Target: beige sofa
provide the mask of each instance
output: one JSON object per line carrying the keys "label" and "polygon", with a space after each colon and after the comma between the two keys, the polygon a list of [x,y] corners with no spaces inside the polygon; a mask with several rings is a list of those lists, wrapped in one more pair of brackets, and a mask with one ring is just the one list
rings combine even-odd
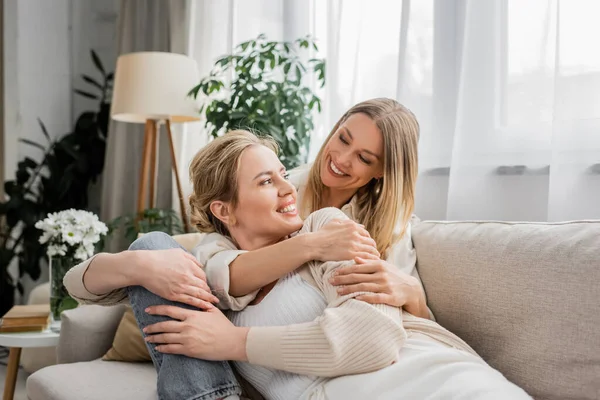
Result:
{"label": "beige sofa", "polygon": [[[555,223],[433,222],[424,221],[413,228],[413,240],[418,256],[418,268],[427,293],[429,304],[439,323],[462,337],[490,364],[537,399],[600,399],[600,221]],[[47,367],[31,375],[27,382],[27,393],[30,400],[156,399],[155,380],[156,376],[152,364],[132,364],[97,360],[109,347],[123,311],[122,307],[103,308],[96,306],[85,306],[65,313],[58,352],[58,365]]]}

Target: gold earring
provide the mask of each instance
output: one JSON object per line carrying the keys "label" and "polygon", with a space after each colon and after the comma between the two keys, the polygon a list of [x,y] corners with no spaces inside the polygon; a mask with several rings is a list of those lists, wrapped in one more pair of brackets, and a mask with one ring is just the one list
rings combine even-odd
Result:
{"label": "gold earring", "polygon": [[380,178],[376,180],[375,187],[375,191],[374,189],[375,195],[379,196],[382,188],[382,179]]}

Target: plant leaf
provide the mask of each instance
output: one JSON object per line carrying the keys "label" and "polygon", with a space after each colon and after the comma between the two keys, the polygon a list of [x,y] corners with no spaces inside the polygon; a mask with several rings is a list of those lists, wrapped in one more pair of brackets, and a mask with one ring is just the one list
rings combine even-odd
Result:
{"label": "plant leaf", "polygon": [[[279,158],[286,167],[292,168],[306,161],[311,132],[314,128],[312,111],[321,107],[320,101],[310,88],[302,85],[303,76],[307,73],[307,68],[297,54],[299,48],[314,49],[315,40],[309,36],[290,42],[268,41],[265,35],[259,35],[256,39],[244,42],[235,47],[234,53],[223,57],[218,61],[231,60],[227,68],[234,70],[227,77],[223,77],[223,69],[220,64],[216,64],[212,71],[191,91],[190,96],[203,90],[211,94],[219,93],[218,99],[212,99],[210,95],[204,104],[203,113],[206,117],[205,126],[211,137],[219,137],[229,129],[238,128],[249,128],[263,134],[271,135],[278,143],[281,149]],[[314,58],[308,64],[319,84],[324,84],[324,59]],[[159,221],[154,221],[156,227],[160,228]],[[170,227],[169,223],[165,223],[163,227]]]}
{"label": "plant leaf", "polygon": [[22,138],[18,140],[24,143],[37,148],[45,152],[46,149],[41,145],[38,143],[31,140],[24,138]]}
{"label": "plant leaf", "polygon": [[41,120],[41,119],[38,118],[38,123],[40,126],[43,134],[50,143],[51,141],[51,139],[45,126]]}
{"label": "plant leaf", "polygon": [[103,86],[93,78],[87,75],[83,74],[82,73],[82,77],[85,82],[89,83],[97,88],[101,90],[103,89]]}
{"label": "plant leaf", "polygon": [[189,91],[187,95],[196,99],[198,95],[198,93],[201,89],[202,84],[199,84],[197,85]]}
{"label": "plant leaf", "polygon": [[106,72],[105,72],[104,68],[100,59],[94,50],[91,50],[91,56],[93,61],[95,65],[102,74],[104,76],[106,76]]}
{"label": "plant leaf", "polygon": [[71,146],[72,145],[67,142],[68,141],[62,140],[58,142],[57,141],[57,146],[62,149],[68,154],[76,160],[80,157],[76,149]]}
{"label": "plant leaf", "polygon": [[73,90],[78,94],[84,97],[97,100],[98,98],[98,96],[94,94],[84,91],[77,89]]}
{"label": "plant leaf", "polygon": [[215,65],[219,65],[219,66],[223,67],[229,63],[229,57],[222,57],[222,58],[216,61]]}

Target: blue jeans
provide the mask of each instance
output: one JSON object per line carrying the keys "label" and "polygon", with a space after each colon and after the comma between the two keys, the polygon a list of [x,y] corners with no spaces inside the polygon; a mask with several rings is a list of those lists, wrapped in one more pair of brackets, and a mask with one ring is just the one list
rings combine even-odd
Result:
{"label": "blue jeans", "polygon": [[[146,343],[148,350],[158,374],[157,389],[159,400],[211,400],[218,399],[235,394],[241,394],[241,388],[234,375],[231,365],[226,361],[210,361],[193,358],[181,355],[164,354],[155,350],[155,344]],[[184,304],[166,300],[139,286],[127,287],[129,297],[136,320],[140,329],[152,324],[171,319],[170,317],[149,315],[144,311],[149,305],[173,305],[190,309],[196,309],[195,307]],[[182,248],[173,238],[163,232],[151,232],[139,238],[131,244],[129,250],[162,250],[176,248]]]}

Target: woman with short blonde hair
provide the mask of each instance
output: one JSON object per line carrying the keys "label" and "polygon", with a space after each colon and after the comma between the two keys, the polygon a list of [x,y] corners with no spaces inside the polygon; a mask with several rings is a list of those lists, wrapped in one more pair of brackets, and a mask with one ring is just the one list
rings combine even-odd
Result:
{"label": "woman with short blonde hair", "polygon": [[268,137],[259,137],[247,131],[241,130],[229,131],[222,139],[210,143],[196,154],[190,165],[190,179],[195,189],[189,198],[191,222],[200,232],[215,232],[228,236],[227,228],[209,210],[210,203],[207,199],[212,199],[217,195],[225,201],[229,201],[235,207],[237,203],[237,171],[240,167],[239,162],[241,154],[248,147],[258,145],[264,146],[276,153],[278,152],[278,145],[274,140]]}

